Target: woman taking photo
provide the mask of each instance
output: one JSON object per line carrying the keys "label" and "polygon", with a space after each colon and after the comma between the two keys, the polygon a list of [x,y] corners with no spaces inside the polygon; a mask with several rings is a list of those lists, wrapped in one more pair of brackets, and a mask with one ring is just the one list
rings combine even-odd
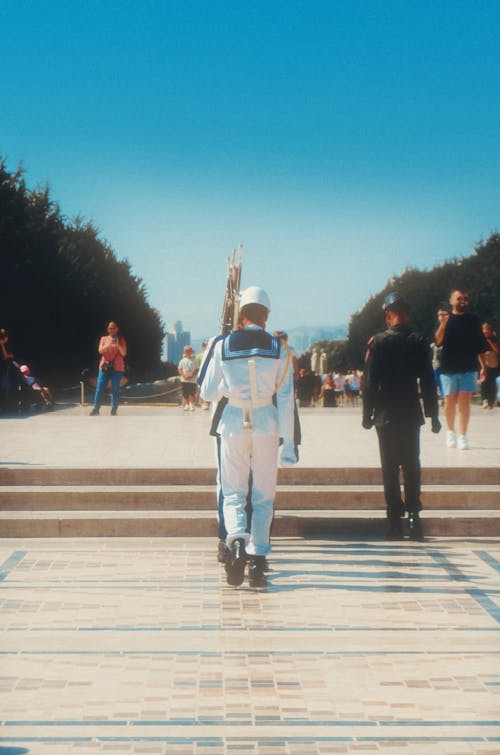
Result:
{"label": "woman taking photo", "polygon": [[90,416],[98,416],[104,392],[110,380],[111,382],[111,415],[116,416],[120,391],[120,383],[125,367],[124,358],[127,353],[127,347],[125,339],[120,335],[117,324],[113,321],[108,324],[107,331],[108,335],[101,337],[99,344],[98,351],[101,356],[99,367],[99,371],[95,393],[93,407]]}

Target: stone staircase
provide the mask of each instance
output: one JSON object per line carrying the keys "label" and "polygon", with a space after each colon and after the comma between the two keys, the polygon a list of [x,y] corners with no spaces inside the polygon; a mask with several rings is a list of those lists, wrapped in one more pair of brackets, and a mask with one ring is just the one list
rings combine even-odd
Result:
{"label": "stone staircase", "polygon": [[[214,471],[210,469],[120,469],[46,468],[38,467],[10,468],[0,469],[0,537],[129,537],[216,536]],[[385,512],[380,470],[376,468],[295,468],[280,469],[272,536],[380,537],[385,531]],[[500,468],[463,468],[425,468],[422,473],[422,499],[425,509],[422,515],[426,536],[500,537]]]}

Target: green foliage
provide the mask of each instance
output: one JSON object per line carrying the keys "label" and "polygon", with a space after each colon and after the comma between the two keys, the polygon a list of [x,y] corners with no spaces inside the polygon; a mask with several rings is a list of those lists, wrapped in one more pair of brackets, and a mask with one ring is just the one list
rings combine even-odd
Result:
{"label": "green foliage", "polygon": [[334,340],[325,339],[314,343],[310,348],[306,360],[306,366],[310,367],[310,353],[314,351],[325,352],[327,356],[327,371],[332,371],[344,373],[351,369],[349,348],[347,340],[338,339]]}
{"label": "green foliage", "polygon": [[79,218],[67,223],[56,205],[50,198],[48,186],[30,191],[26,186],[21,169],[9,174],[4,161],[0,160],[0,246],[2,277],[0,327],[5,327],[10,335],[10,344],[17,361],[30,363],[33,372],[54,385],[71,385],[78,381],[83,368],[97,368],[97,344],[109,321],[115,319],[127,341],[129,353],[128,360],[132,373],[143,379],[154,376],[159,367],[163,329],[159,313],[148,305],[146,291],[142,281],[133,275],[128,261],[119,261],[107,243],[101,239],[94,225]]}
{"label": "green foliage", "polygon": [[439,306],[447,305],[451,289],[460,288],[469,292],[471,309],[484,321],[490,321],[496,329],[500,324],[500,235],[495,233],[485,242],[478,244],[470,257],[451,260],[428,271],[423,271],[412,268],[406,269],[401,276],[390,279],[382,291],[369,299],[361,310],[355,313],[350,320],[347,345],[351,367],[361,369],[363,364],[367,341],[375,333],[386,328],[382,307],[383,301],[388,292],[397,290],[408,299],[411,309],[410,325],[432,341],[437,324],[436,313]]}

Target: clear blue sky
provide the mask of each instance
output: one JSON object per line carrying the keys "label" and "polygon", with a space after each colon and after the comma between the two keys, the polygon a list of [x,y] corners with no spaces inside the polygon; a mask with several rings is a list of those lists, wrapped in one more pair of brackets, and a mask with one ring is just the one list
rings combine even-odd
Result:
{"label": "clear blue sky", "polygon": [[423,268],[470,253],[474,244],[500,227],[500,2],[496,0],[384,0],[244,0],[135,0],[1,0],[0,7],[1,90],[0,149],[11,169],[24,164],[29,186],[46,183],[68,219],[79,213],[95,222],[120,259],[127,258],[146,285],[150,303],[159,309],[166,323],[180,318],[195,338],[218,331],[227,256],[241,241],[245,247],[242,285],[259,284],[268,289],[273,305],[270,327],[287,329],[301,325],[341,324],[391,277],[410,265]]}

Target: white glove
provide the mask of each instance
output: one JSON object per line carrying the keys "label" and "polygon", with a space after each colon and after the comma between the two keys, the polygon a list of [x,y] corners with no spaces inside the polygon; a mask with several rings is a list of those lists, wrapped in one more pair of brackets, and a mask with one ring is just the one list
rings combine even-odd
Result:
{"label": "white glove", "polygon": [[281,466],[286,467],[295,465],[298,461],[298,459],[295,448],[295,445],[293,441],[285,441],[281,447],[281,451],[280,462]]}

